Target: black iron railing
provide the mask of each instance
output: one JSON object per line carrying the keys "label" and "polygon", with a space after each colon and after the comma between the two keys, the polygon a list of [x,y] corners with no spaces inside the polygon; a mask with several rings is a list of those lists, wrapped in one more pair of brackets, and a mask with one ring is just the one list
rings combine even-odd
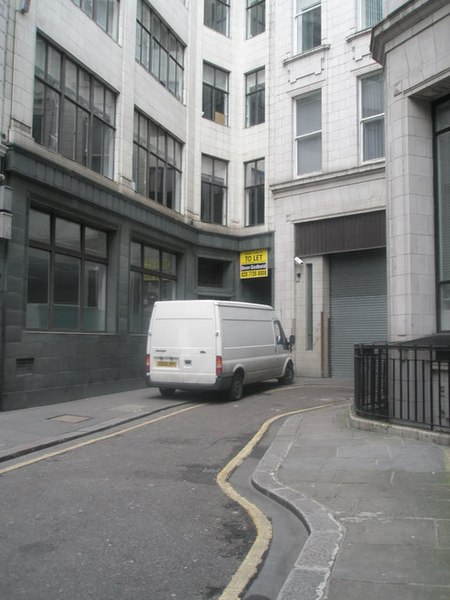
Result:
{"label": "black iron railing", "polygon": [[450,347],[383,344],[360,344],[354,346],[355,366],[355,409],[358,415],[436,430],[450,432],[450,388],[449,384],[450,360]]}

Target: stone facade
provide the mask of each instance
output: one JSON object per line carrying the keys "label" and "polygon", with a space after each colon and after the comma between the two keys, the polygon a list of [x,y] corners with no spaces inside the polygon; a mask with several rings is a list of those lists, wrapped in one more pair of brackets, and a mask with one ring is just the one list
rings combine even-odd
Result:
{"label": "stone facade", "polygon": [[[387,192],[389,314],[389,332],[391,341],[409,340],[433,334],[443,329],[438,326],[436,288],[436,232],[439,228],[435,210],[435,156],[433,130],[433,107],[450,94],[450,8],[448,2],[438,1],[411,1],[403,4],[393,3],[388,6],[393,11],[373,30],[372,49],[374,56],[384,67],[386,86]],[[448,229],[442,235],[450,236]],[[448,161],[446,167],[450,171]]]}
{"label": "stone facade", "polygon": [[[13,199],[11,239],[0,239],[0,396],[2,409],[18,408],[143,385],[146,333],[130,328],[132,243],[138,242],[176,257],[175,298],[210,297],[273,303],[288,333],[296,335],[295,357],[297,376],[352,376],[352,344],[369,339],[404,340],[441,332],[444,321],[438,319],[435,260],[436,231],[432,108],[449,94],[449,8],[444,0],[415,0],[384,3],[384,19],[372,30],[363,19],[364,0],[348,3],[330,0],[314,8],[315,29],[308,32],[293,0],[265,0],[265,31],[249,38],[246,33],[247,3],[230,1],[229,36],[204,26],[204,2],[153,0],[146,3],[184,46],[184,87],[178,97],[136,60],[138,0],[119,2],[117,40],[110,36],[72,0],[33,0],[22,13],[0,0],[1,169]],[[30,210],[32,206],[85,226],[97,227],[108,234],[107,303],[104,331],[27,328],[28,266],[30,251]],[[33,136],[37,35],[115,94],[113,177],[105,176],[38,143]],[[134,136],[135,111],[151,120],[182,147],[181,200],[175,210],[138,192],[135,181]],[[202,219],[202,157],[211,157],[227,165],[226,207],[223,225]],[[245,164],[265,160],[264,193],[264,222],[249,226],[246,220]],[[203,116],[204,64],[220,69],[227,77],[227,111],[213,120]],[[247,76],[257,71],[264,72],[265,119],[260,124],[246,126]],[[240,252],[267,248],[269,277],[250,281],[239,279]],[[374,271],[366,290],[352,284],[365,264]],[[384,77],[384,95],[370,87],[369,99],[362,99],[366,84]],[[198,278],[201,261],[212,264],[209,281]],[[303,164],[304,148],[313,148],[311,169]],[[386,141],[382,149],[380,125],[384,120]],[[344,318],[349,333],[336,335]],[[336,359],[343,355],[347,362],[342,368]]]}

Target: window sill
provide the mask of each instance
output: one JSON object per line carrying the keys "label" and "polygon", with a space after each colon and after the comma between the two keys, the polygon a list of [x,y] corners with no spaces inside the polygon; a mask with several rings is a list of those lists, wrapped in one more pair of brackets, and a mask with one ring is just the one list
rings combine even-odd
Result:
{"label": "window sill", "polygon": [[367,160],[361,159],[360,165],[363,167],[373,165],[377,166],[381,163],[384,164],[385,162],[385,156],[381,156],[383,157],[379,157],[371,159],[365,159]]}
{"label": "window sill", "polygon": [[302,59],[315,54],[322,53],[329,50],[331,46],[328,44],[323,44],[313,48],[297,54],[291,56],[289,52],[285,59],[283,59],[282,64],[287,65],[298,60]]}
{"label": "window sill", "polygon": [[367,28],[358,30],[353,32],[349,34],[346,38],[347,43],[349,43],[358,38],[363,37],[364,37],[371,34],[372,29],[373,28],[369,27]]}

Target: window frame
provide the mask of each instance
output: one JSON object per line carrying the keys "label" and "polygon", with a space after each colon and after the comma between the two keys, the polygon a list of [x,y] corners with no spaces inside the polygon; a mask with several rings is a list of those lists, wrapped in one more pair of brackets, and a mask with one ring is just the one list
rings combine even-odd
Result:
{"label": "window frame", "polygon": [[[383,19],[383,0],[359,0],[358,7],[359,5],[359,30],[362,31],[369,29],[373,27]],[[368,4],[376,1],[378,6],[374,7],[377,14],[370,17],[368,15],[370,11],[369,10]]]}
{"label": "window frame", "polygon": [[[265,224],[265,158],[261,158],[250,161],[244,162],[245,200],[245,226],[249,227],[261,225]],[[248,174],[248,168],[254,165],[253,173],[263,173],[263,178],[262,182],[257,182],[258,175],[251,177],[252,181],[249,181]],[[263,167],[262,171],[258,167],[258,163],[263,163]]]}
{"label": "window frame", "polygon": [[[321,46],[322,44],[322,0],[310,0],[309,5],[299,9],[298,6],[298,0],[294,0],[294,20],[295,32],[296,54],[300,54],[312,50]],[[313,11],[319,10],[319,32],[316,31],[317,24],[314,20],[309,23],[306,21],[306,17],[311,18]],[[304,29],[308,31],[312,39],[309,43],[303,34]],[[319,39],[316,39],[317,35]]]}
{"label": "window frame", "polygon": [[[110,179],[114,179],[115,138],[116,132],[115,126],[117,94],[101,80],[39,33],[36,38],[36,57],[34,81],[32,135],[36,142]],[[69,71],[71,67],[75,68],[75,91],[71,86]],[[57,103],[57,113],[55,117],[52,107],[47,107],[53,103]],[[83,130],[79,130],[79,120],[85,118]],[[38,91],[42,88],[42,104],[40,105]],[[55,129],[48,128],[49,119]],[[42,57],[44,65],[40,64]],[[70,110],[75,110],[74,116]],[[39,51],[39,44],[43,45]]]}
{"label": "window frame", "polygon": [[[136,191],[141,194],[160,204],[177,212],[181,212],[182,160],[183,146],[181,142],[167,131],[141,112],[135,109],[134,118],[133,145],[133,179]],[[152,178],[152,168],[155,168],[156,177]],[[155,188],[151,182],[159,183],[160,185]],[[163,175],[158,178],[158,173]]]}
{"label": "window frame", "polygon": [[[229,126],[229,72],[217,66],[205,61],[203,65],[202,96],[202,117],[221,125]],[[208,69],[212,74],[212,83],[209,81],[205,81]],[[221,77],[226,83],[225,88],[221,87],[217,82]],[[224,107],[224,113],[214,109],[222,104]]]}
{"label": "window frame", "polygon": [[[359,108],[360,130],[360,159],[362,163],[367,163],[375,161],[380,161],[385,159],[385,115],[384,82],[384,76],[383,71],[378,70],[364,75],[359,78]],[[364,92],[363,87],[365,82],[376,79],[380,77],[379,91],[381,92],[380,96],[383,102],[383,111],[369,116],[363,116],[364,109],[363,106],[363,100]],[[375,123],[380,122],[381,144],[382,148],[380,153],[366,157],[366,147],[367,135],[366,137],[367,126]]]}
{"label": "window frame", "polygon": [[[432,104],[433,120],[433,147],[435,202],[435,237],[436,259],[436,294],[437,324],[439,332],[450,332],[450,263],[448,250],[450,246],[450,217],[447,200],[443,195],[444,190],[448,190],[448,175],[447,162],[441,165],[443,150],[444,148],[445,156],[450,153],[446,146],[450,147],[450,97],[446,97]],[[442,146],[444,138],[448,141]]]}
{"label": "window frame", "polygon": [[[227,37],[230,37],[230,0],[204,0],[204,25],[209,28]],[[220,11],[223,11],[225,18],[219,18]],[[220,25],[224,22],[224,26]]]}
{"label": "window frame", "polygon": [[[266,26],[266,0],[247,0],[246,15],[246,38],[250,39],[265,32]],[[263,19],[260,18],[262,14]]]}
{"label": "window frame", "polygon": [[[295,98],[295,165],[295,173],[296,177],[300,177],[311,174],[316,173],[321,171],[323,167],[323,146],[322,142],[323,128],[322,111],[323,113],[322,98],[322,91],[320,88]],[[299,103],[315,97],[316,95],[320,102],[320,129],[313,129],[300,134],[298,133],[299,125]],[[300,170],[299,168],[300,164],[299,149],[302,142],[312,141],[315,138],[320,138],[320,164],[315,165],[310,169]]]}
{"label": "window frame", "polygon": [[[204,154],[202,155],[201,176],[201,221],[207,223],[222,225],[226,226],[227,222],[227,205],[228,183],[228,162],[224,160]],[[216,173],[218,165],[221,165],[225,176],[225,181],[221,183],[221,179],[216,177]],[[211,173],[205,173],[205,167],[206,161],[211,161]],[[220,200],[221,206],[217,206],[218,198],[218,192],[220,192]],[[220,220],[213,217],[221,213]]]}
{"label": "window frame", "polygon": [[[265,78],[265,66],[245,74],[245,126],[248,128],[265,122],[265,93],[266,89]],[[250,83],[250,78],[255,77],[255,87],[249,91]],[[258,83],[262,72],[263,76],[263,84]]]}
{"label": "window frame", "polygon": [[183,103],[184,91],[184,57],[186,46],[182,41],[153,8],[144,0],[138,0],[136,16],[136,44],[135,57],[137,62],[174,96]]}
{"label": "window frame", "polygon": [[71,0],[77,6],[104,31],[115,41],[118,41],[119,22],[120,14],[120,0],[108,0],[106,7],[106,28],[98,17],[99,12],[98,8],[99,0]]}

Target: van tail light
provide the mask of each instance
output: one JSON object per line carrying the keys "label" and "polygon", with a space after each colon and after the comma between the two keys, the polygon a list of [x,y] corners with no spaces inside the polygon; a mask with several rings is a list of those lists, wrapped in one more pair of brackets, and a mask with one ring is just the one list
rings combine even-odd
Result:
{"label": "van tail light", "polygon": [[217,355],[216,358],[216,377],[218,377],[222,376],[223,370],[222,356]]}
{"label": "van tail light", "polygon": [[150,356],[148,353],[146,356],[145,367],[146,365],[146,372],[147,374],[150,373]]}

